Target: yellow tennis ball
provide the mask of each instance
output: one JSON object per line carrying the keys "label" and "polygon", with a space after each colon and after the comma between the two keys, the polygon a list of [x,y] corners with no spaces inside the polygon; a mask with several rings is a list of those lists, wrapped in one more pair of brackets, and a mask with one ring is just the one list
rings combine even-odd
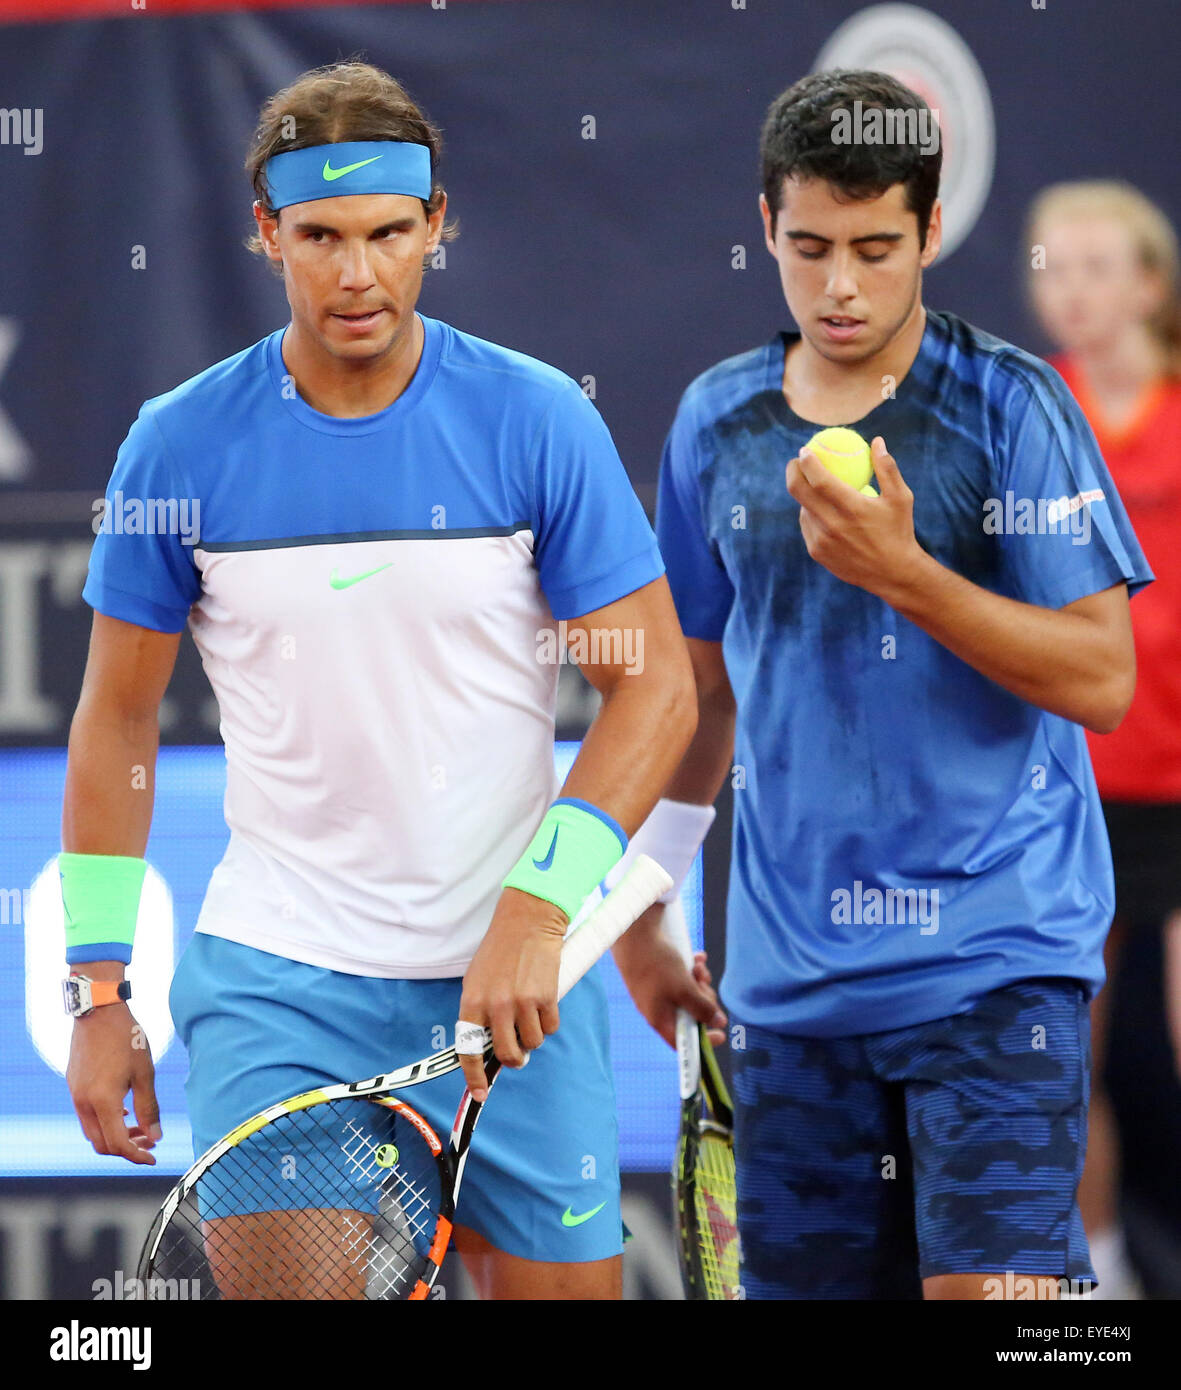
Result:
{"label": "yellow tennis ball", "polygon": [[821,430],[810,439],[805,447],[832,473],[842,481],[863,492],[874,477],[870,447],[857,432],[847,428],[834,427]]}

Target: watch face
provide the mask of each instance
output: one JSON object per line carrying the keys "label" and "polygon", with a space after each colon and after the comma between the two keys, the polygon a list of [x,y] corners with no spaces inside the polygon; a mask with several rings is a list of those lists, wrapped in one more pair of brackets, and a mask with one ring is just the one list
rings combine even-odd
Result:
{"label": "watch face", "polygon": [[62,981],[63,999],[66,1013],[77,1016],[83,1011],[82,1000],[81,982],[74,978],[68,978]]}

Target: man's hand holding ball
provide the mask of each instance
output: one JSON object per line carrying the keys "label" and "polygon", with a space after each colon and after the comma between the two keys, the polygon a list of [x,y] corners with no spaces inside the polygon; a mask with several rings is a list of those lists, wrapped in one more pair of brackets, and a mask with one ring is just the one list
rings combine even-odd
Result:
{"label": "man's hand holding ball", "polygon": [[[914,538],[913,497],[880,435],[869,445],[853,430],[832,428],[819,431],[786,466],[787,492],[801,505],[800,529],[810,556],[840,579],[863,588],[890,602],[892,594],[920,580],[923,563],[933,563]],[[875,476],[880,494],[868,484]]]}

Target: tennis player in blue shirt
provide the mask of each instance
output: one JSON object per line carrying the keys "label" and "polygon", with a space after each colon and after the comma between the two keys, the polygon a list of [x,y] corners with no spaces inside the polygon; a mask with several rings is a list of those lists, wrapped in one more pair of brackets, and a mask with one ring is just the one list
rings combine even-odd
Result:
{"label": "tennis player in blue shirt", "polygon": [[[1086,421],[1059,376],[1037,358],[921,301],[923,273],[941,249],[940,149],[919,138],[925,103],[880,72],[824,72],[801,80],[772,103],[762,135],[762,225],[797,329],[707,370],[684,393],[663,457],[656,528],[697,676],[700,727],[635,848],[679,838],[686,861],[706,831],[721,783],[732,778],[735,806],[723,1003],[731,1014],[743,1287],[748,1298],[1048,1298],[1094,1279],[1075,1195],[1084,1157],[1088,1095],[1088,1000],[1103,982],[1101,951],[1114,902],[1109,851],[1083,733],[1118,725],[1135,687],[1128,595],[1152,578]],[[850,426],[871,442],[878,497],[866,497],[830,473],[802,446],[823,426]],[[901,112],[895,144],[834,142],[837,112]]]}

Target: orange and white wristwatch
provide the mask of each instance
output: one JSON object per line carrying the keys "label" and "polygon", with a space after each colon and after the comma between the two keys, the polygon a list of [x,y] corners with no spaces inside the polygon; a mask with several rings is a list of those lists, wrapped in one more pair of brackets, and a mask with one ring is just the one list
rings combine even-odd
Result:
{"label": "orange and white wristwatch", "polygon": [[94,980],[81,974],[72,974],[62,982],[63,998],[66,1013],[76,1018],[87,1016],[100,1006],[125,1001],[131,997],[131,986],[128,980],[118,981]]}

